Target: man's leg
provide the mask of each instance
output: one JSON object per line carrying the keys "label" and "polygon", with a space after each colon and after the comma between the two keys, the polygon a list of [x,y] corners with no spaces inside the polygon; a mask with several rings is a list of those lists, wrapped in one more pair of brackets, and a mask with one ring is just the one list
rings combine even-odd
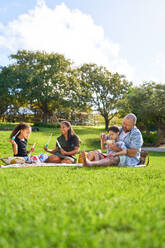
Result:
{"label": "man's leg", "polygon": [[82,152],[83,167],[84,166],[90,167],[95,166],[109,166],[118,165],[120,161],[120,158],[118,156],[114,157],[110,157],[110,156],[106,158],[102,159],[98,161],[91,161],[87,158],[86,157],[85,152]]}

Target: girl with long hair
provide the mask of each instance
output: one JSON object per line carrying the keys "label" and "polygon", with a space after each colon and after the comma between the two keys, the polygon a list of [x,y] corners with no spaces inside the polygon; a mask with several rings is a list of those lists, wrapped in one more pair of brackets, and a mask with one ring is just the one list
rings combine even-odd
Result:
{"label": "girl with long hair", "polygon": [[18,124],[13,130],[10,136],[10,143],[12,144],[14,156],[20,157],[24,157],[28,156],[29,153],[34,152],[34,148],[32,146],[31,150],[27,151],[27,141],[31,133],[31,129],[30,125],[27,124],[23,122],[19,124]]}

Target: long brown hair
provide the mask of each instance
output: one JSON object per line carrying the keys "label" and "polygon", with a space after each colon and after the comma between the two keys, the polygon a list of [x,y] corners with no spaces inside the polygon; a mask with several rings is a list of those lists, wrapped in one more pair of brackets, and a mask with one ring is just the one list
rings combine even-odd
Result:
{"label": "long brown hair", "polygon": [[31,128],[30,125],[27,124],[23,122],[21,122],[21,123],[14,127],[14,128],[10,136],[10,139],[18,133],[18,131],[23,130],[29,128]]}
{"label": "long brown hair", "polygon": [[71,123],[68,121],[62,121],[61,124],[63,124],[67,127],[69,128],[68,131],[68,141],[71,145],[71,143],[74,135],[75,136],[78,138],[79,142],[81,142],[79,137],[72,128]]}

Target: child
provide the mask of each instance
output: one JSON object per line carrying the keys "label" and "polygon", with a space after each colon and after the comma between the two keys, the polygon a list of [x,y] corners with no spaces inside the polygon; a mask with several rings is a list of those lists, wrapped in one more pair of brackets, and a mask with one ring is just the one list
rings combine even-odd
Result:
{"label": "child", "polygon": [[14,156],[21,157],[27,157],[29,153],[34,152],[34,148],[32,146],[31,150],[27,151],[27,140],[29,137],[31,133],[31,128],[28,124],[21,122],[23,123],[18,124],[13,130],[10,136],[10,143],[12,144],[13,148],[13,150]]}
{"label": "child", "polygon": [[[120,131],[118,127],[116,126],[112,126],[108,129],[108,133],[110,133],[106,136],[102,135],[101,138],[101,149],[106,149],[107,147],[107,155],[109,154],[113,154],[113,156],[122,155],[126,155],[126,147],[123,141],[119,141],[119,137]],[[116,144],[116,146],[122,149],[123,149],[120,153],[120,154],[117,153],[112,150],[111,147],[112,144]]]}
{"label": "child", "polygon": [[[108,166],[113,165],[124,166],[125,161],[126,157],[127,151],[126,147],[123,141],[119,141],[119,135],[120,131],[118,127],[116,126],[111,126],[108,130],[109,135],[101,135],[101,148],[103,149],[107,148],[107,154],[99,153],[98,151],[97,157],[98,159],[94,161],[90,161],[90,157],[86,158],[85,153],[82,153],[83,165],[86,166]],[[122,149],[120,152],[114,152],[111,148],[111,146],[113,143],[117,145],[116,146]],[[107,158],[108,156],[108,160],[106,161],[107,160],[101,161],[106,158]],[[105,165],[104,163],[105,161]]]}
{"label": "child", "polygon": [[29,151],[27,151],[27,141],[31,133],[31,126],[25,123],[20,123],[14,128],[10,136],[10,143],[12,144],[13,148],[14,156],[20,157],[24,157],[26,162],[29,163],[37,163],[44,162],[48,157],[48,155],[47,154],[43,154],[27,157],[32,153],[30,152],[34,152],[34,147],[33,145]]}

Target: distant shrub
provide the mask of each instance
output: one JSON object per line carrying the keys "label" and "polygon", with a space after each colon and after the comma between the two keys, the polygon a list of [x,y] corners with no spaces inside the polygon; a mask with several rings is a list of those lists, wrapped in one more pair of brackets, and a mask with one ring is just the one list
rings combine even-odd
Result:
{"label": "distant shrub", "polygon": [[51,128],[59,128],[60,127],[60,123],[46,123],[48,124],[44,123],[36,122],[38,123],[34,123],[35,128],[36,127],[40,127]]}
{"label": "distant shrub", "polygon": [[146,146],[147,145],[152,146],[150,145],[155,145],[157,143],[158,139],[158,137],[155,132],[149,134],[143,133],[142,136],[143,134],[144,145]]}

